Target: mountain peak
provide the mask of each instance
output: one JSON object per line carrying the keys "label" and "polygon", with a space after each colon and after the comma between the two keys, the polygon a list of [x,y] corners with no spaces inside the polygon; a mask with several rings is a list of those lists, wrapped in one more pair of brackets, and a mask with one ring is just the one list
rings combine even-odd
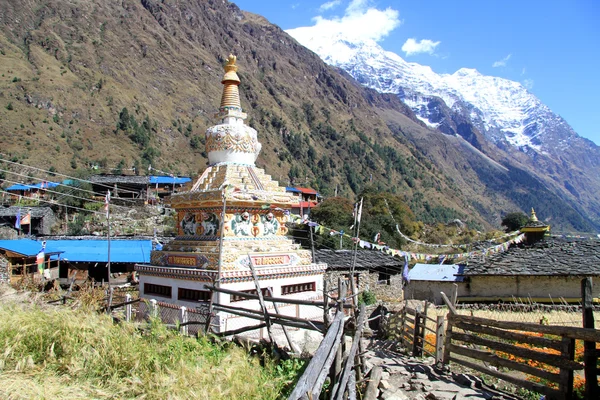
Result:
{"label": "mountain peak", "polygon": [[482,74],[475,69],[471,68],[462,68],[458,70],[452,75],[459,76],[483,76]]}

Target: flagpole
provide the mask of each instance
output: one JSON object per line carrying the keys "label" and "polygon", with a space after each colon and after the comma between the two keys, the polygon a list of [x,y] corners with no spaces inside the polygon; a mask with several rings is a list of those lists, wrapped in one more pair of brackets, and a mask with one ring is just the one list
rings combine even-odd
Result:
{"label": "flagpole", "polygon": [[353,296],[356,294],[357,288],[355,288],[355,282],[354,278],[356,261],[357,257],[357,251],[359,239],[360,226],[362,210],[363,202],[363,197],[361,199],[356,218],[357,227],[356,230],[354,253],[353,261],[351,269],[351,286],[353,298],[353,302],[356,304],[357,299]]}
{"label": "flagpole", "polygon": [[109,288],[110,290],[111,276],[111,272],[110,249],[110,209],[109,205],[110,199],[110,191],[111,190],[107,191],[106,204],[107,229],[107,260],[108,278],[108,282]]}

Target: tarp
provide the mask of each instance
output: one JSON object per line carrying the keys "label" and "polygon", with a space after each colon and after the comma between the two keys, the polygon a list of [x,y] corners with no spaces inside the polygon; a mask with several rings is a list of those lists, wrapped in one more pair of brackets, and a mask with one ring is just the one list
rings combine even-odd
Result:
{"label": "tarp", "polygon": [[182,177],[160,176],[150,176],[150,180],[149,183],[152,184],[184,184],[191,181],[191,178],[187,177]]}
{"label": "tarp", "polygon": [[458,275],[462,275],[464,270],[465,265],[457,264],[440,265],[438,264],[427,264],[417,263],[409,272],[409,279],[412,281],[438,281],[461,282],[464,280],[464,276],[455,276]]}
{"label": "tarp", "polygon": [[297,188],[293,187],[287,187],[285,188],[286,192],[297,193],[302,193],[302,191]]}

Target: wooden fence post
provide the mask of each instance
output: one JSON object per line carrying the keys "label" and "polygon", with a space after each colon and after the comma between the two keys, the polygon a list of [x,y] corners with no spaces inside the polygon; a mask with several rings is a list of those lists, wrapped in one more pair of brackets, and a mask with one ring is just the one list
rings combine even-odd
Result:
{"label": "wooden fence post", "polygon": [[[560,373],[559,371],[560,379],[559,390],[563,396],[563,399],[567,400],[571,400],[573,395],[573,387],[574,375],[572,369],[560,368]],[[568,360],[574,360],[575,352],[575,340],[567,337],[563,337],[561,343],[561,357]]]}
{"label": "wooden fence post", "polygon": [[418,310],[415,314],[414,324],[413,337],[413,346],[412,353],[414,357],[420,357],[422,354],[422,342],[419,348],[419,342],[421,342],[420,337],[421,336],[420,332],[422,315]]}
{"label": "wooden fence post", "polygon": [[444,323],[445,319],[444,316],[438,316],[436,326],[436,364],[443,363],[444,337]]}
{"label": "wooden fence post", "polygon": [[150,316],[154,318],[158,317],[158,307],[157,302],[155,299],[151,299],[150,302]]}
{"label": "wooden fence post", "polygon": [[188,318],[188,312],[186,307],[181,305],[180,310],[180,321],[182,325],[180,327],[180,331],[183,335],[187,335],[188,333],[188,324],[187,326]]}
{"label": "wooden fence post", "polygon": [[[125,307],[125,318],[127,322],[130,322],[132,317],[132,304],[127,304]],[[132,298],[133,297],[129,294],[126,294],[125,297],[125,302],[127,303],[131,302]]]}
{"label": "wooden fence post", "polygon": [[[594,342],[584,341],[584,363],[585,387],[585,398],[591,399],[600,398],[600,391],[598,385],[597,376],[598,372],[597,365],[596,343]],[[592,294],[592,278],[587,278],[582,280],[581,285],[583,321],[583,327],[594,329],[595,327],[592,301],[593,303]]]}

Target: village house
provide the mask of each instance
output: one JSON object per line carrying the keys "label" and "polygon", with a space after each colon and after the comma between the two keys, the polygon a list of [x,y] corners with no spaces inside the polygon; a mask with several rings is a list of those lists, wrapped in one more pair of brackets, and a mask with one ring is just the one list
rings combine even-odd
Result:
{"label": "village house", "polygon": [[359,292],[368,291],[372,292],[378,300],[390,300],[397,301],[402,300],[402,274],[404,261],[399,258],[391,256],[377,250],[359,250],[355,252],[350,250],[317,249],[315,253],[315,261],[327,264],[326,279],[328,288],[337,288],[339,278],[349,282],[356,252],[356,259],[354,272],[355,286]]}
{"label": "village house", "polygon": [[[589,277],[600,283],[600,240],[593,238],[588,239],[553,236],[548,236],[549,226],[538,220],[533,209],[530,221],[521,231],[525,234],[525,241],[517,245],[513,244],[507,251],[485,257],[481,256],[470,259],[462,272],[464,279],[464,290],[459,293],[458,301],[469,302],[477,302],[498,301],[511,302],[517,299],[548,303],[577,302],[581,301],[581,279]],[[593,296],[597,302],[600,297],[600,285],[594,285]]]}

